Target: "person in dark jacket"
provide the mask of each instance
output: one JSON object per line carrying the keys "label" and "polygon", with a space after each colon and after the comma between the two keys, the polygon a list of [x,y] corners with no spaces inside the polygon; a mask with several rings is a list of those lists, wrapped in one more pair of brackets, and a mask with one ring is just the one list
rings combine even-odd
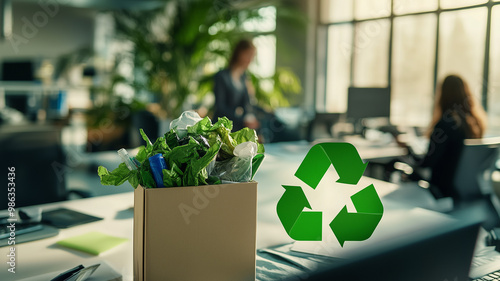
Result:
{"label": "person in dark jacket", "polygon": [[238,42],[230,59],[228,68],[219,71],[215,76],[214,86],[215,102],[214,123],[220,117],[224,116],[233,121],[233,131],[241,130],[244,126],[255,130],[259,127],[259,123],[253,114],[248,91],[253,89],[250,84],[245,73],[256,54],[256,49],[251,40],[244,39]]}
{"label": "person in dark jacket", "polygon": [[427,167],[431,169],[430,185],[438,191],[438,197],[450,197],[456,200],[458,199],[457,195],[453,186],[453,181],[458,162],[463,148],[465,139],[482,138],[486,129],[486,116],[484,110],[480,104],[476,102],[465,81],[460,77],[456,75],[450,75],[445,78],[436,97],[432,122],[428,134],[430,138],[428,150],[424,158],[418,160],[421,167]]}

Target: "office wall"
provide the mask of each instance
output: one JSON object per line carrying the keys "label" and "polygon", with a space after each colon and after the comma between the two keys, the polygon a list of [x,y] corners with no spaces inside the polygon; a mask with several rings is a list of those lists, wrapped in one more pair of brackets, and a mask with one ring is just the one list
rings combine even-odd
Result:
{"label": "office wall", "polygon": [[13,7],[13,38],[0,41],[0,60],[19,58],[54,58],[86,46],[92,46],[93,42],[94,20],[95,12],[87,9],[80,8],[64,7],[60,5],[44,6],[38,3],[58,3],[55,1],[44,1],[28,3],[18,3],[14,0]]}

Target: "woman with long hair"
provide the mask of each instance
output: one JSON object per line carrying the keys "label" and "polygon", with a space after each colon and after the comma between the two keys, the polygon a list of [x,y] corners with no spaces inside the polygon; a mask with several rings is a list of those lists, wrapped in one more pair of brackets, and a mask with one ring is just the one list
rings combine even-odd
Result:
{"label": "woman with long hair", "polygon": [[436,96],[433,118],[428,133],[430,138],[428,152],[421,161],[421,167],[429,167],[431,170],[431,177],[429,183],[438,190],[441,194],[434,196],[441,197],[451,197],[459,200],[453,186],[453,180],[455,172],[463,147],[465,139],[478,138],[482,138],[486,129],[486,115],[482,107],[474,98],[466,82],[460,77],[456,75],[449,75],[444,79]]}
{"label": "woman with long hair", "polygon": [[[476,101],[471,93],[467,84],[462,78],[456,75],[450,75],[445,78],[437,95],[432,122],[430,128],[433,129],[442,118],[445,121],[455,121],[457,126],[461,126],[466,134],[466,138],[482,138],[486,129],[486,115],[482,106],[478,103]],[[430,129],[429,134],[432,132]]]}
{"label": "woman with long hair", "polygon": [[215,75],[214,87],[215,101],[215,110],[213,118],[215,120],[219,117],[225,116],[233,121],[233,131],[236,131],[244,127],[248,127],[253,129],[257,129],[259,124],[252,112],[252,107],[250,103],[249,93],[249,89],[252,89],[245,72],[256,54],[256,49],[251,40],[243,39],[238,42],[235,47],[227,68],[220,71]]}

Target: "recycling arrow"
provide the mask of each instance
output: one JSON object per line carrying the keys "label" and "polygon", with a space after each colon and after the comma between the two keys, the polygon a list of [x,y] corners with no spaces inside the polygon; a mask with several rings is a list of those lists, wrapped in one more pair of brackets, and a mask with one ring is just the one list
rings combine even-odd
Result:
{"label": "recycling arrow", "polygon": [[277,213],[288,235],[293,239],[301,241],[321,241],[322,237],[322,212],[317,212],[303,211],[304,208],[312,209],[303,191],[300,186],[289,186],[283,185],[286,191],[280,199],[277,205]]}
{"label": "recycling arrow", "polygon": [[[339,176],[338,183],[356,185],[361,178],[368,164],[363,162],[356,149],[351,143],[321,143],[313,146],[309,151],[294,175],[312,188],[315,189],[331,165],[335,168]],[[372,184],[350,197],[356,209],[356,213],[349,213],[345,205],[329,225],[342,247],[346,241],[360,241],[368,239],[373,233],[382,217],[383,207],[379,197]],[[277,205],[277,214],[289,236],[295,240],[318,241],[322,239],[322,212],[304,210],[304,208],[312,209],[301,187],[283,185],[285,191]]]}
{"label": "recycling arrow", "polygon": [[314,189],[315,189],[330,166],[333,164],[339,176],[338,183],[351,184],[356,185],[361,178],[366,168],[367,163],[363,163],[355,147],[349,143],[321,143],[313,146],[309,151],[296,172],[295,176]]}
{"label": "recycling arrow", "polygon": [[342,247],[345,241],[362,241],[367,239],[371,236],[382,217],[383,211],[383,206],[373,185],[372,184],[352,196],[351,199],[355,207],[357,212],[353,213],[347,212],[347,208],[345,205],[343,208],[331,222],[330,226]]}

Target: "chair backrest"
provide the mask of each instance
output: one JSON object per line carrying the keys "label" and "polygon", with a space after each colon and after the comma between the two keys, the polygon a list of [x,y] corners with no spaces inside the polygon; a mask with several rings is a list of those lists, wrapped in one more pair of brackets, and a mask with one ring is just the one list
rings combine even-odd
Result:
{"label": "chair backrest", "polygon": [[[1,180],[3,186],[7,187],[9,181],[7,177],[8,167],[15,167],[15,177],[12,181],[15,185],[15,201],[16,207],[21,207],[65,200],[67,196],[65,181],[65,159],[61,143],[61,130],[53,126],[28,125],[30,126],[0,126],[0,166],[3,176]],[[1,192],[0,199],[0,209],[6,209],[8,201],[7,188]]]}
{"label": "chair backrest", "polygon": [[473,139],[468,139],[464,141],[464,147],[455,172],[454,181],[454,186],[460,198],[464,200],[472,200],[480,198],[487,194],[491,194],[493,192],[491,175],[495,168],[495,164],[499,157],[500,137],[494,137],[496,138]]}

